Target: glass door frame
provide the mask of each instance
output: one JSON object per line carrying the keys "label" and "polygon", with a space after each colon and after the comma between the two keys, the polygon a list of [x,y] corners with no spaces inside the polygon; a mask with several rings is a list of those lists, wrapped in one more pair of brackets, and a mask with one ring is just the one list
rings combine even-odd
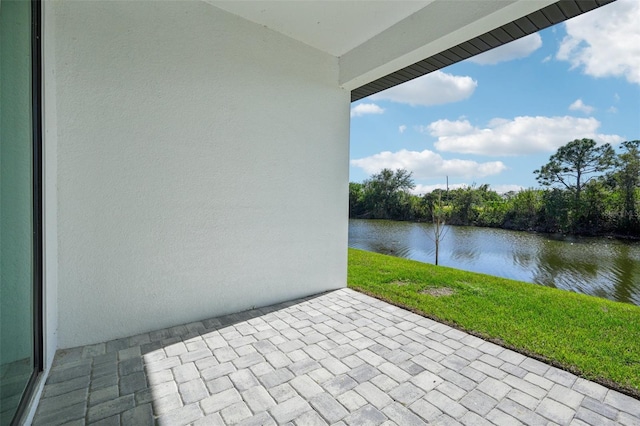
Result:
{"label": "glass door frame", "polygon": [[17,424],[25,415],[30,403],[39,377],[43,370],[43,211],[43,189],[42,120],[42,64],[41,15],[42,5],[40,0],[31,0],[31,99],[32,121],[32,186],[33,242],[33,330],[33,370],[15,414],[12,424]]}

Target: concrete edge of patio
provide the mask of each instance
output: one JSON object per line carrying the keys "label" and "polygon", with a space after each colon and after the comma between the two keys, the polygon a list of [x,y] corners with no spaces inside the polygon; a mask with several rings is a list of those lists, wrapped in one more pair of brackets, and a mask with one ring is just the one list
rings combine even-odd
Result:
{"label": "concrete edge of patio", "polygon": [[259,309],[215,318],[94,345],[58,351],[34,420],[34,425],[81,424],[123,425],[286,424],[380,424],[549,425],[640,425],[640,401],[492,343],[354,291],[343,289]]}

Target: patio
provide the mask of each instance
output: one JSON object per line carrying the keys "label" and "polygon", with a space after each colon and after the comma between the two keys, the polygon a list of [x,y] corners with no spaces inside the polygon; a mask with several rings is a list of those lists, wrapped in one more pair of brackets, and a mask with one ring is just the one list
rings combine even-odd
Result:
{"label": "patio", "polygon": [[308,425],[338,424],[405,425],[429,424],[464,425],[577,425],[640,424],[640,401],[447,326],[348,289],[341,289],[312,297],[89,346],[58,351],[33,423],[37,425],[71,424],[132,425],[234,424],[251,425],[285,424]]}

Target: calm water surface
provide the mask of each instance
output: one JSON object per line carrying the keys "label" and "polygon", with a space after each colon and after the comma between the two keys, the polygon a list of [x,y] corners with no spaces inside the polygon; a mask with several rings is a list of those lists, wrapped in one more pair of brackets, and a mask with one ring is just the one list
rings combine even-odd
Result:
{"label": "calm water surface", "polygon": [[[548,235],[488,228],[447,226],[447,233],[440,243],[439,264],[465,270],[484,273],[592,295],[618,301],[640,305],[640,242],[627,242],[614,239]],[[435,263],[435,250],[432,225],[404,222],[349,219],[349,246],[355,248],[431,263]]]}

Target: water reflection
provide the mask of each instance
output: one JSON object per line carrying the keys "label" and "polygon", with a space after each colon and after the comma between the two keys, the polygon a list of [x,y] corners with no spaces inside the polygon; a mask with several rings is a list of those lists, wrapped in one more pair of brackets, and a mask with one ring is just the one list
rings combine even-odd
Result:
{"label": "water reflection", "polygon": [[620,244],[615,247],[616,253],[613,263],[612,271],[616,277],[616,282],[620,284],[615,286],[615,296],[617,300],[631,300],[635,305],[640,305],[640,251],[632,248],[629,244]]}
{"label": "water reflection", "polygon": [[[619,301],[640,305],[640,242],[627,242],[604,238],[583,238],[572,236],[537,234],[488,228],[464,227],[449,227],[447,234],[441,242],[439,263],[443,265],[478,272],[584,293]],[[349,246],[362,249],[431,263],[435,262],[435,248],[432,225],[402,222],[363,220],[351,219],[349,229]]]}
{"label": "water reflection", "polygon": [[[479,252],[478,244],[481,242],[478,239],[479,234],[465,232],[465,229],[459,228],[449,227],[448,232],[455,241],[456,245],[450,245],[445,243],[445,247],[449,248],[451,252],[450,257],[454,262],[473,263],[478,260]],[[446,236],[443,241],[447,241]]]}

